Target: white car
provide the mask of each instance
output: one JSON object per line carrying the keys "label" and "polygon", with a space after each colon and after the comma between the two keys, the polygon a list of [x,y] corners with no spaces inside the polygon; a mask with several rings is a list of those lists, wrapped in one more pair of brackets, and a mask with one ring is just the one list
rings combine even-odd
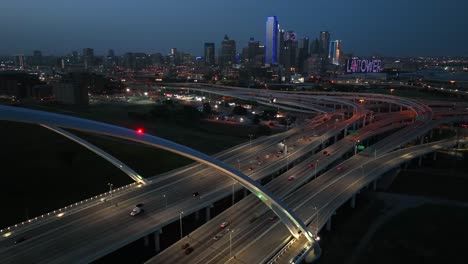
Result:
{"label": "white car", "polygon": [[137,204],[132,210],[130,214],[131,216],[135,216],[144,212],[144,211],[141,207],[144,205],[142,204]]}
{"label": "white car", "polygon": [[228,226],[229,224],[229,222],[225,221],[226,222],[222,222],[220,226],[222,228],[224,228]]}

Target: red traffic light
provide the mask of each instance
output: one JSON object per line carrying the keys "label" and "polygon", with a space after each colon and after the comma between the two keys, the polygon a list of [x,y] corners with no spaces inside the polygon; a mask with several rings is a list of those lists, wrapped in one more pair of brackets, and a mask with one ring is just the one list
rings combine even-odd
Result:
{"label": "red traffic light", "polygon": [[144,129],[143,128],[139,128],[135,131],[139,134],[143,134],[144,133]]}

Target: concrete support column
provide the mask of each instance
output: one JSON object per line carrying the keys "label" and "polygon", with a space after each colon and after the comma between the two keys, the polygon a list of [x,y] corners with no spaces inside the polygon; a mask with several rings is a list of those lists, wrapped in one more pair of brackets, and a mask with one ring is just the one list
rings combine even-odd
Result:
{"label": "concrete support column", "polygon": [[421,145],[424,144],[424,137],[425,136],[421,137],[420,143]]}
{"label": "concrete support column", "polygon": [[372,186],[373,191],[376,191],[377,187],[377,179],[373,181]]}
{"label": "concrete support column", "polygon": [[430,137],[432,140],[433,136],[433,132],[435,131],[431,130],[430,133]]}
{"label": "concrete support column", "polygon": [[377,110],[378,113],[380,113],[380,107],[378,107]]}
{"label": "concrete support column", "polygon": [[245,198],[248,194],[248,191],[245,187],[244,190],[243,194],[244,192],[244,196]]}
{"label": "concrete support column", "polygon": [[347,135],[347,126],[344,130],[344,137],[348,136]]}
{"label": "concrete support column", "polygon": [[442,129],[440,128],[437,130],[439,131],[439,135],[443,134],[442,133]]}
{"label": "concrete support column", "polygon": [[351,208],[355,209],[353,208],[355,208],[356,198],[356,194],[353,194],[351,198],[350,204]]}
{"label": "concrete support column", "polygon": [[326,224],[326,230],[329,231],[331,230],[331,225],[332,217],[331,215]]}
{"label": "concrete support column", "polygon": [[211,209],[213,206],[214,205],[211,205],[207,206],[205,210],[206,210],[206,222],[208,222],[211,218]]}
{"label": "concrete support column", "polygon": [[195,212],[195,220],[198,221],[200,220],[200,210],[199,210]]}
{"label": "concrete support column", "polygon": [[144,236],[144,246],[147,247],[149,246],[150,236],[151,234]]}
{"label": "concrete support column", "polygon": [[403,109],[402,106],[400,106],[400,113]]}
{"label": "concrete support column", "polygon": [[390,102],[389,107],[389,111],[387,112],[391,112],[392,108],[392,104]]}
{"label": "concrete support column", "polygon": [[422,165],[422,156],[420,156],[418,162],[418,166],[421,167]]}
{"label": "concrete support column", "polygon": [[409,162],[405,162],[405,164],[404,168],[407,169],[409,165]]}
{"label": "concrete support column", "polygon": [[434,152],[433,155],[433,160],[436,161],[437,157],[437,152]]}
{"label": "concrete support column", "polygon": [[353,130],[356,130],[356,123],[353,123]]}
{"label": "concrete support column", "polygon": [[161,250],[160,245],[160,234],[162,234],[162,230],[157,230],[154,234],[155,250],[157,252],[159,252]]}
{"label": "concrete support column", "polygon": [[334,138],[334,143],[336,143],[338,139],[338,135],[335,135]]}

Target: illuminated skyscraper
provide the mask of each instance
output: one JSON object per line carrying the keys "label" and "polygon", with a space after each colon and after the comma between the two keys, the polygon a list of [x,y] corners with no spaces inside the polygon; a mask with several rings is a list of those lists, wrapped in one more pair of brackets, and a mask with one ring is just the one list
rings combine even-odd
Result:
{"label": "illuminated skyscraper", "polygon": [[328,57],[330,62],[335,65],[340,65],[341,51],[342,40],[336,40],[335,41],[331,41],[329,47],[329,55]]}
{"label": "illuminated skyscraper", "polygon": [[16,68],[20,69],[24,69],[25,67],[25,58],[24,54],[18,54],[14,56],[14,59]]}
{"label": "illuminated skyscraper", "polygon": [[266,34],[265,57],[265,64],[267,65],[271,65],[278,64],[278,58],[280,46],[279,41],[279,27],[278,20],[276,16],[271,16],[267,18],[266,27]]}
{"label": "illuminated skyscraper", "polygon": [[215,43],[205,43],[204,46],[204,60],[206,65],[214,65],[215,63]]}
{"label": "illuminated skyscraper", "polygon": [[330,33],[327,31],[324,31],[320,32],[320,52],[321,56],[326,57],[329,55],[329,49],[330,37]]}

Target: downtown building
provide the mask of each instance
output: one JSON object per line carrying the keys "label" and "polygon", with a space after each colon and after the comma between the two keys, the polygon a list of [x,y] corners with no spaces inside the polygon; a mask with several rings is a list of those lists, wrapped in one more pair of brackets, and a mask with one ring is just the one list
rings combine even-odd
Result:
{"label": "downtown building", "polygon": [[280,43],[280,32],[278,20],[276,16],[271,16],[267,18],[266,25],[266,33],[265,56],[265,65],[268,66],[276,65],[279,63]]}
{"label": "downtown building", "polygon": [[215,43],[205,43],[204,46],[204,62],[205,64],[210,66],[215,65]]}
{"label": "downtown building", "polygon": [[340,66],[339,65],[341,64],[341,59],[342,53],[341,48],[342,50],[342,41],[340,40],[334,40],[336,41],[331,41],[329,47],[329,54],[328,58],[331,64]]}

